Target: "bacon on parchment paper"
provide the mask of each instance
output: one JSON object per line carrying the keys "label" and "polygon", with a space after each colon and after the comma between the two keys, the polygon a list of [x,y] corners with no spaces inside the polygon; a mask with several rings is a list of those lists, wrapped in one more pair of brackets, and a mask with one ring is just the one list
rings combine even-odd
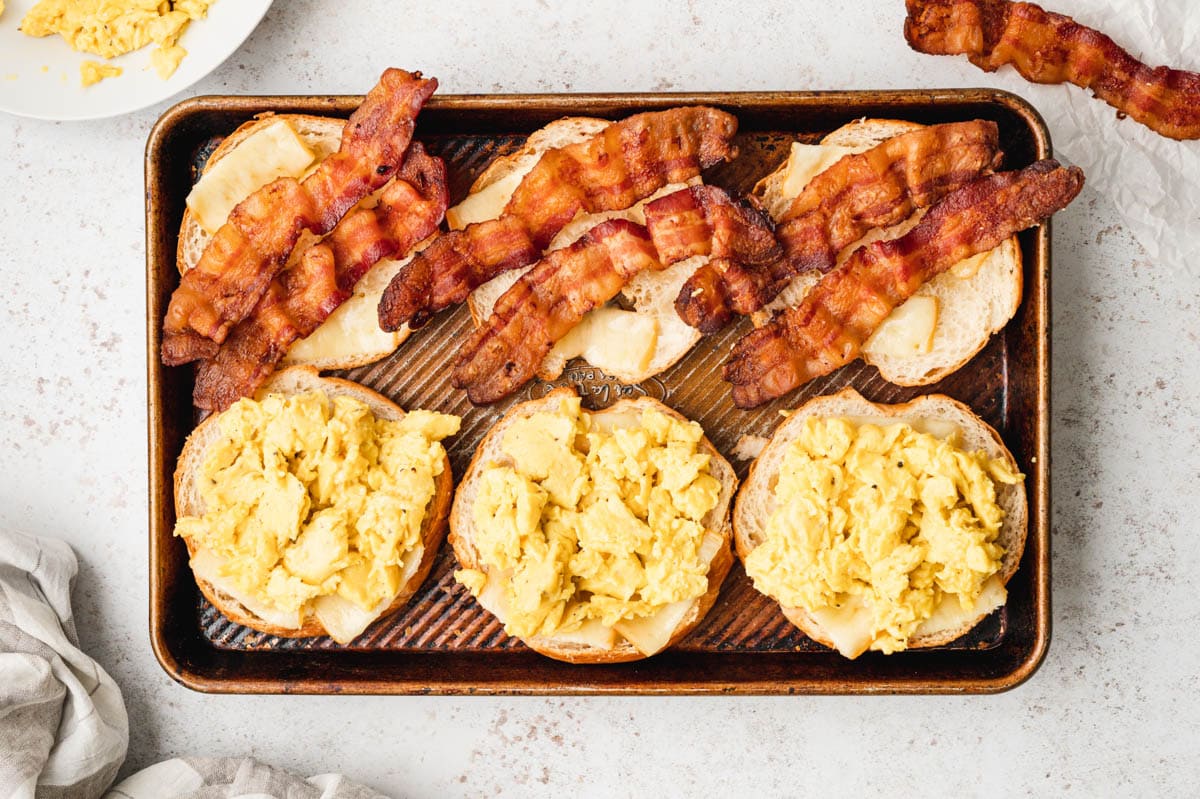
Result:
{"label": "bacon on parchment paper", "polygon": [[1161,135],[1180,140],[1200,138],[1200,73],[1144,64],[1103,33],[1080,24],[1068,16],[1046,10],[1035,4],[1005,0],[908,0],[904,35],[912,48],[922,53],[966,55],[972,63],[989,73],[1008,63],[1030,82],[1049,84],[1068,82],[1094,92],[1095,96]]}

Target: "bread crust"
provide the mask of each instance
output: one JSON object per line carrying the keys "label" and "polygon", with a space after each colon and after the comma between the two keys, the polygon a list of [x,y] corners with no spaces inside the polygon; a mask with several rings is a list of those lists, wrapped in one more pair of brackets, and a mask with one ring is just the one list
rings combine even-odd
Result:
{"label": "bread crust", "polygon": [[[862,416],[882,416],[895,419],[936,418],[954,422],[962,432],[964,450],[983,450],[991,458],[1002,458],[1015,472],[1019,472],[1018,464],[996,430],[981,419],[965,404],[941,394],[924,395],[902,404],[872,403],[848,386],[835,394],[815,397],[796,409],[777,427],[759,456],[753,462],[735,502],[732,519],[736,552],[742,562],[761,543],[766,521],[774,509],[773,491],[779,468],[788,446],[800,433],[804,419],[809,417]],[[1028,524],[1028,508],[1024,481],[1016,485],[996,484],[997,503],[1005,510],[1005,518],[997,541],[1006,549],[996,576],[1006,585],[1018,567],[1024,550]],[[956,626],[911,637],[907,648],[925,648],[944,645],[964,635],[988,615],[990,611],[964,620]],[[815,620],[803,608],[781,607],[783,614],[810,638],[830,648],[835,646]]]}
{"label": "bread crust", "polygon": [[[544,397],[515,405],[490,429],[478,445],[458,487],[450,514],[448,541],[461,568],[488,572],[473,544],[471,515],[475,497],[476,484],[489,462],[496,459],[502,434],[514,420],[542,411],[555,410],[561,400],[577,396],[571,387],[554,389]],[[705,520],[706,531],[718,534],[722,543],[709,565],[707,591],[695,600],[693,606],[672,633],[664,649],[673,646],[698,626],[715,602],[721,586],[733,563],[731,509],[737,481],[733,468],[705,436],[699,446],[711,456],[710,471],[722,485],[718,503]],[[521,639],[529,648],[547,657],[574,664],[620,663],[648,658],[627,641],[621,640],[611,649],[538,636]],[[624,399],[593,415],[624,413],[638,414],[643,410],[652,408],[681,421],[689,421],[679,412],[652,398]]]}
{"label": "bread crust", "polygon": [[[453,477],[448,456],[444,456],[442,472],[435,478],[435,493],[427,505],[420,532],[423,549],[420,562],[412,576],[400,588],[390,604],[377,616],[376,621],[399,610],[419,589],[431,570],[446,532],[453,491]],[[256,399],[276,392],[289,396],[318,389],[330,396],[350,396],[364,403],[379,417],[394,420],[402,418],[406,412],[386,397],[357,383],[339,378],[321,377],[314,367],[296,366],[276,372],[258,391]],[[205,508],[195,483],[201,472],[208,448],[219,435],[219,414],[212,414],[194,429],[184,444],[174,475],[174,494],[177,517],[203,515]],[[287,628],[262,619],[208,581],[196,576],[197,586],[208,601],[231,621],[269,635],[286,638],[303,638],[328,635],[327,631],[310,609],[299,628]],[[196,554],[192,542],[185,539],[190,559]]]}

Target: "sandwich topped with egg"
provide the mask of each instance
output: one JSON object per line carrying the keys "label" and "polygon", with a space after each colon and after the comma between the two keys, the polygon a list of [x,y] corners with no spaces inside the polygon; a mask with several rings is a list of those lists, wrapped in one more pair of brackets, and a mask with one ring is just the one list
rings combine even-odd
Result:
{"label": "sandwich topped with egg", "polygon": [[869,649],[885,653],[946,644],[965,634],[1006,601],[1005,585],[1017,569],[1024,547],[1028,513],[1022,474],[996,432],[961,403],[941,395],[929,395],[901,405],[875,405],[848,387],[837,394],[815,398],[788,415],[757,457],[739,495],[733,517],[737,551],[756,589],[780,602],[784,615],[811,638],[853,659]]}
{"label": "sandwich topped with egg", "polygon": [[697,626],[711,607],[732,562],[729,510],[737,481],[731,467],[709,443],[699,425],[651,398],[626,399],[602,411],[588,412],[571,389],[558,389],[541,398],[514,406],[484,438],[456,493],[450,520],[450,541],[460,566],[454,577],[517,638],[542,655],[572,663],[612,663],[642,659],[669,647]]}
{"label": "sandwich topped with egg", "polygon": [[460,421],[456,416],[421,410],[406,412],[382,396],[351,381],[320,377],[312,367],[293,367],[275,373],[254,398],[244,398],[204,421],[187,439],[175,474],[176,534],[186,542],[198,588],[228,619],[267,634],[285,637],[329,636],[343,645],[358,637],[372,622],[402,607],[428,575],[444,536],[452,492],[451,468],[441,441],[457,433]]}

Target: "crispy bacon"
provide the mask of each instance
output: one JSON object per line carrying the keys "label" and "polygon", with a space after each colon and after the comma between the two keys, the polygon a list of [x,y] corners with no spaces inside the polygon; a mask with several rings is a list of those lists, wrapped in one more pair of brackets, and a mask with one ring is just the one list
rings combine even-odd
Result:
{"label": "crispy bacon", "polygon": [[303,182],[284,177],[256,191],[234,209],[226,223],[214,235],[195,268],[186,273],[172,297],[164,322],[161,358],[167,366],[213,356],[231,328],[252,311],[284,264],[305,229],[321,235],[331,230],[351,207],[387,182],[401,164],[412,137],[415,117],[436,87],[436,80],[421,78],[420,74],[389,68],[346,123],[339,150],[327,158]]}
{"label": "crispy bacon", "polygon": [[634,275],[646,269],[662,268],[646,228],[621,218],[599,223],[570,246],[552,252],[526,273],[498,299],[491,316],[463,345],[455,363],[453,384],[466,389],[473,404],[492,403],[512,393],[533,377],[548,351],[590,311],[614,297]]}
{"label": "crispy bacon", "polygon": [[685,285],[675,306],[683,320],[705,333],[717,332],[732,320],[734,314],[749,314],[759,310],[777,296],[794,276],[811,269],[826,271],[833,267],[840,251],[863,236],[869,229],[890,226],[907,218],[917,208],[927,207],[950,191],[993,169],[999,159],[997,126],[991,122],[979,120],[930,126],[894,137],[865,152],[844,157],[810,181],[784,212],[775,234],[782,247],[782,256],[759,264],[741,258],[702,267]]}
{"label": "crispy bacon", "polygon": [[1025,169],[983,177],[951,193],[933,207],[913,229],[898,239],[877,241],[856,250],[844,263],[825,275],[798,306],[777,314],[769,324],[750,333],[738,341],[724,370],[725,379],[733,384],[733,400],[741,408],[752,408],[784,394],[857,358],[863,343],[894,308],[913,294],[922,284],[966,257],[992,249],[1011,235],[1040,222],[1068,204],[1082,188],[1083,174],[1078,168],[1065,168],[1052,160],[1042,160]]}
{"label": "crispy bacon", "polygon": [[375,208],[354,210],[343,218],[323,241],[306,250],[295,265],[279,273],[250,315],[234,327],[213,358],[199,364],[192,399],[199,409],[221,411],[241,397],[251,396],[273,371],[294,342],[311,334],[340,305],[351,296],[359,279],[379,260],[406,253],[438,228],[448,205],[445,168],[441,159],[427,154],[419,143],[413,143],[398,175],[381,193]]}
{"label": "crispy bacon", "polygon": [[735,117],[713,108],[693,107],[638,114],[609,126],[589,140],[545,153],[516,189],[500,220],[475,224],[442,236],[397,274],[385,292],[378,310],[381,328],[393,331],[406,323],[417,327],[439,310],[466,299],[472,290],[504,271],[524,266],[537,260],[556,234],[580,212],[589,213],[627,208],[667,184],[685,182],[703,170],[736,154],[732,141],[737,125]]}
{"label": "crispy bacon", "polygon": [[[697,186],[673,193],[647,204],[644,210],[646,225],[663,264],[667,265],[698,255],[710,257],[683,286],[675,302],[675,308],[684,321],[706,333],[714,333],[730,321],[741,294],[741,283],[737,276],[744,273],[756,274],[781,259],[782,251],[765,216],[743,204],[734,202],[724,190],[710,186]],[[726,280],[731,291],[721,291]]]}
{"label": "crispy bacon", "polygon": [[989,72],[1011,63],[1024,78],[1037,83],[1072,83],[1093,93],[1118,110],[1118,115],[1127,115],[1164,136],[1176,139],[1200,139],[1200,73],[1161,67],[1149,68],[1104,34],[1075,22],[1071,17],[1045,10],[1034,4],[1004,0],[907,0],[906,38],[913,49],[930,54],[965,54],[973,64]]}

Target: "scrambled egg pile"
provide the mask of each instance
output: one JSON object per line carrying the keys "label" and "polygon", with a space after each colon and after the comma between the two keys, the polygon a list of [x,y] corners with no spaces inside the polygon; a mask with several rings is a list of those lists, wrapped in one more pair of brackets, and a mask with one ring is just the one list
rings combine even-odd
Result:
{"label": "scrambled egg pile", "polygon": [[[190,21],[204,18],[215,0],[40,0],[21,21],[21,32],[37,38],[58,33],[76,51],[91,53],[107,59],[140,49],[151,43],[159,45],[150,57],[151,64],[164,80],[172,75],[187,52],[177,42]],[[91,61],[81,64],[82,85],[87,86],[105,78],[121,74],[121,67]]]}
{"label": "scrambled egg pile", "polygon": [[[699,554],[706,530],[700,520],[717,505],[721,484],[708,471],[710,456],[698,448],[704,432],[696,422],[684,422],[654,410],[644,410],[636,426],[600,429],[575,398],[563,401],[556,413],[541,412],[514,422],[503,435],[502,448],[512,465],[491,464],[483,474],[473,507],[474,545],[490,573],[502,576],[507,632],[518,637],[570,633],[592,618],[609,627],[624,620],[650,616],[668,604],[699,597],[707,591],[708,562]],[[478,598],[488,580],[483,571],[463,569],[454,576]]]}
{"label": "scrambled egg pile", "polygon": [[952,442],[914,431],[908,424],[856,425],[847,420],[810,418],[784,457],[774,491],[776,508],[767,522],[764,541],[745,560],[745,569],[757,588],[787,606],[813,611],[857,606],[869,613],[870,648],[889,653],[906,648],[908,640],[944,599],[953,596],[964,611],[972,609],[988,578],[998,571],[1004,550],[995,542],[1005,514],[996,501],[996,483],[1014,484],[1024,479],[1004,461],[962,451]]}
{"label": "scrambled egg pile", "polygon": [[404,556],[420,542],[420,528],[446,457],[440,440],[458,432],[459,417],[421,410],[406,413],[399,421],[378,419],[365,404],[348,397],[330,398],[318,391],[290,397],[271,395],[260,401],[242,399],[218,418],[222,437],[210,446],[199,483],[206,511],[202,517],[179,518],[174,533],[223,559],[222,572],[254,599],[284,612],[297,612],[318,596],[336,594],[369,612],[397,594]]}

